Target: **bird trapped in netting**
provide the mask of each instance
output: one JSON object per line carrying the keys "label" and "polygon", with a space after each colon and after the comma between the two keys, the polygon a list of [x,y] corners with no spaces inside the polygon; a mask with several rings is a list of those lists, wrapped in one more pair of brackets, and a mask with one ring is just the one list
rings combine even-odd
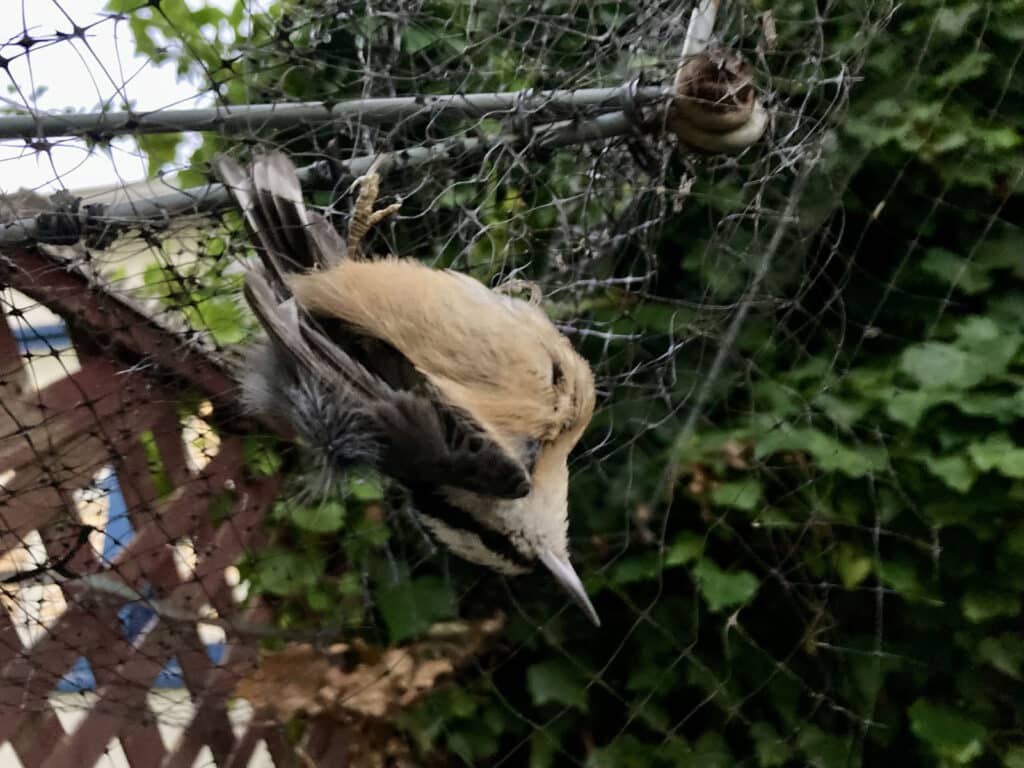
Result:
{"label": "bird trapped in netting", "polygon": [[257,158],[247,171],[227,156],[216,159],[216,171],[242,213],[260,260],[245,276],[245,296],[268,336],[250,350],[242,381],[245,404],[252,410],[285,422],[312,452],[329,489],[331,476],[357,464],[371,467],[409,488],[417,517],[438,541],[460,557],[508,576],[527,573],[539,560],[596,625],[600,620],[571,564],[568,549],[568,456],[591,420],[596,399],[592,370],[532,298],[529,302],[450,270],[435,270],[415,260],[390,257],[364,260],[358,244],[368,228],[398,207],[372,211],[378,180],[374,172],[365,176],[346,243],[326,219],[305,207],[296,169],[286,156],[276,152]]}

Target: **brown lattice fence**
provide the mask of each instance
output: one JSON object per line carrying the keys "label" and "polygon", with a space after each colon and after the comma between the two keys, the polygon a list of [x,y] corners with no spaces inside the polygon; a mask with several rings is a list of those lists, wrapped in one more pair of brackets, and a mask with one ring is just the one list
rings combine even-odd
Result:
{"label": "brown lattice fence", "polygon": [[[0,508],[4,552],[23,551],[28,536],[37,532],[46,554],[41,562],[24,563],[4,580],[7,590],[43,576],[63,589],[66,606],[59,616],[35,619],[47,626],[28,647],[7,612],[0,612],[0,710],[0,742],[9,740],[23,766],[92,766],[114,738],[119,739],[130,766],[191,765],[202,747],[207,745],[218,765],[245,765],[256,743],[265,740],[277,764],[289,764],[290,749],[275,728],[254,722],[237,738],[228,720],[226,701],[240,670],[252,661],[253,647],[228,643],[219,665],[213,662],[193,623],[162,620],[154,614],[133,635],[118,617],[126,598],[88,587],[90,576],[99,576],[188,614],[208,605],[221,617],[230,617],[235,609],[225,571],[245,548],[258,542],[261,520],[277,489],[276,477],[249,477],[244,470],[242,433],[226,437],[200,472],[189,467],[178,406],[182,391],[193,390],[214,402],[212,418],[233,385],[226,367],[173,331],[160,326],[136,308],[92,285],[83,271],[39,250],[17,249],[0,258],[0,281],[58,312],[66,322],[81,368],[38,390],[29,385],[24,357],[7,321],[0,324],[0,377],[4,391],[0,453],[0,474],[4,479]],[[114,469],[134,536],[108,561],[87,544],[91,531],[74,496],[107,464]],[[172,657],[179,664],[184,685],[193,693],[194,713],[174,749],[166,749],[144,698]],[[67,735],[46,700],[82,657],[95,678],[95,697],[83,722]],[[188,540],[196,556],[185,579],[176,566],[175,543]],[[154,482],[154,459],[167,486],[158,492]],[[218,526],[211,507],[230,504]],[[143,358],[156,365],[136,367]]]}

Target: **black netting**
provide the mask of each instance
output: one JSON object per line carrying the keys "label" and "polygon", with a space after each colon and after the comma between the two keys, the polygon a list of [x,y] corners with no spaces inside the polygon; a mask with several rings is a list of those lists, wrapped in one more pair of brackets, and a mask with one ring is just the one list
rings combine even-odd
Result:
{"label": "black netting", "polygon": [[[412,2],[111,0],[109,6],[40,0],[13,4],[0,25],[0,302],[10,333],[0,335],[0,580],[1,738],[24,765],[74,764],[69,755],[146,766],[176,750],[183,763],[439,764],[815,766],[1021,764],[1020,523],[1020,250],[1021,11],[1014,2],[721,3],[663,2]],[[244,162],[269,149],[283,150],[299,166],[308,202],[346,232],[361,176],[374,164],[381,178],[378,206],[402,205],[365,235],[364,251],[399,254],[469,274],[491,287],[516,279],[539,285],[548,313],[595,369],[599,409],[571,460],[570,549],[604,625],[598,630],[539,574],[509,580],[446,555],[416,523],[402,490],[366,472],[353,472],[329,500],[307,500],[308,457],[237,403],[239,354],[260,332],[240,293],[250,245],[210,167],[218,151]],[[714,28],[706,51],[699,23],[687,37],[694,13]]]}

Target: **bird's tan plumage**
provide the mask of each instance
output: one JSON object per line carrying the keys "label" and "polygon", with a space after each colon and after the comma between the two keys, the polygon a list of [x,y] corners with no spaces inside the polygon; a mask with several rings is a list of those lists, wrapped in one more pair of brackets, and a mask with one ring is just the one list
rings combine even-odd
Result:
{"label": "bird's tan plumage", "polygon": [[216,160],[217,171],[241,209],[261,261],[246,277],[246,296],[271,341],[254,350],[244,381],[245,400],[254,408],[287,420],[327,467],[366,462],[409,487],[418,513],[433,535],[462,557],[505,573],[522,573],[536,561],[543,563],[597,624],[597,615],[570,563],[568,548],[568,458],[591,419],[596,399],[592,370],[539,307],[453,271],[433,269],[417,261],[390,257],[365,261],[358,252],[365,224],[381,217],[360,194],[357,224],[346,243],[323,217],[305,209],[295,169],[284,155],[274,153],[257,159],[248,174],[227,157]]}
{"label": "bird's tan plumage", "polygon": [[595,397],[591,369],[537,305],[491,291],[478,282],[457,272],[434,270],[416,261],[390,258],[374,261],[347,260],[329,271],[292,276],[288,282],[299,304],[313,313],[341,319],[368,336],[385,341],[411,361],[450,400],[499,433],[512,433],[550,442],[567,433],[581,432],[592,416]]}

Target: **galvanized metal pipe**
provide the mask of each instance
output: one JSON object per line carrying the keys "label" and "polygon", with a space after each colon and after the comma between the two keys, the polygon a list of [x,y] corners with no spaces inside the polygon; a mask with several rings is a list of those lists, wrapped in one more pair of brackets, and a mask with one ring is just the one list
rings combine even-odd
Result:
{"label": "galvanized metal pipe", "polygon": [[298,124],[307,126],[342,123],[387,124],[421,115],[433,117],[450,114],[476,118],[514,113],[549,120],[569,117],[580,113],[629,109],[665,99],[671,92],[663,87],[634,88],[631,83],[614,87],[543,91],[525,90],[509,92],[432,95],[351,100],[331,105],[323,102],[259,104],[145,112],[107,112],[0,116],[0,139],[20,138],[29,141],[59,137],[107,138],[120,135],[215,131],[231,134],[288,128]]}
{"label": "galvanized metal pipe", "polygon": [[[175,216],[210,213],[228,208],[231,201],[227,190],[219,182],[151,197],[110,204],[83,205],[77,212],[49,212],[0,225],[0,249],[38,242],[65,242],[54,238],[56,229],[73,242],[79,237],[92,236],[104,240],[104,230],[109,234],[140,226],[160,226]],[[600,140],[628,133],[636,128],[635,116],[622,111],[603,114],[589,120],[541,124],[530,129],[523,135],[504,133],[489,138],[471,137],[440,142],[377,155],[360,156],[339,163],[341,172],[354,178],[366,172],[376,160],[381,173],[451,158],[455,154],[481,152],[500,145],[551,148]],[[300,182],[307,185],[317,179],[329,179],[340,170],[324,161],[316,162],[299,169]],[[63,215],[57,228],[53,222]]]}

